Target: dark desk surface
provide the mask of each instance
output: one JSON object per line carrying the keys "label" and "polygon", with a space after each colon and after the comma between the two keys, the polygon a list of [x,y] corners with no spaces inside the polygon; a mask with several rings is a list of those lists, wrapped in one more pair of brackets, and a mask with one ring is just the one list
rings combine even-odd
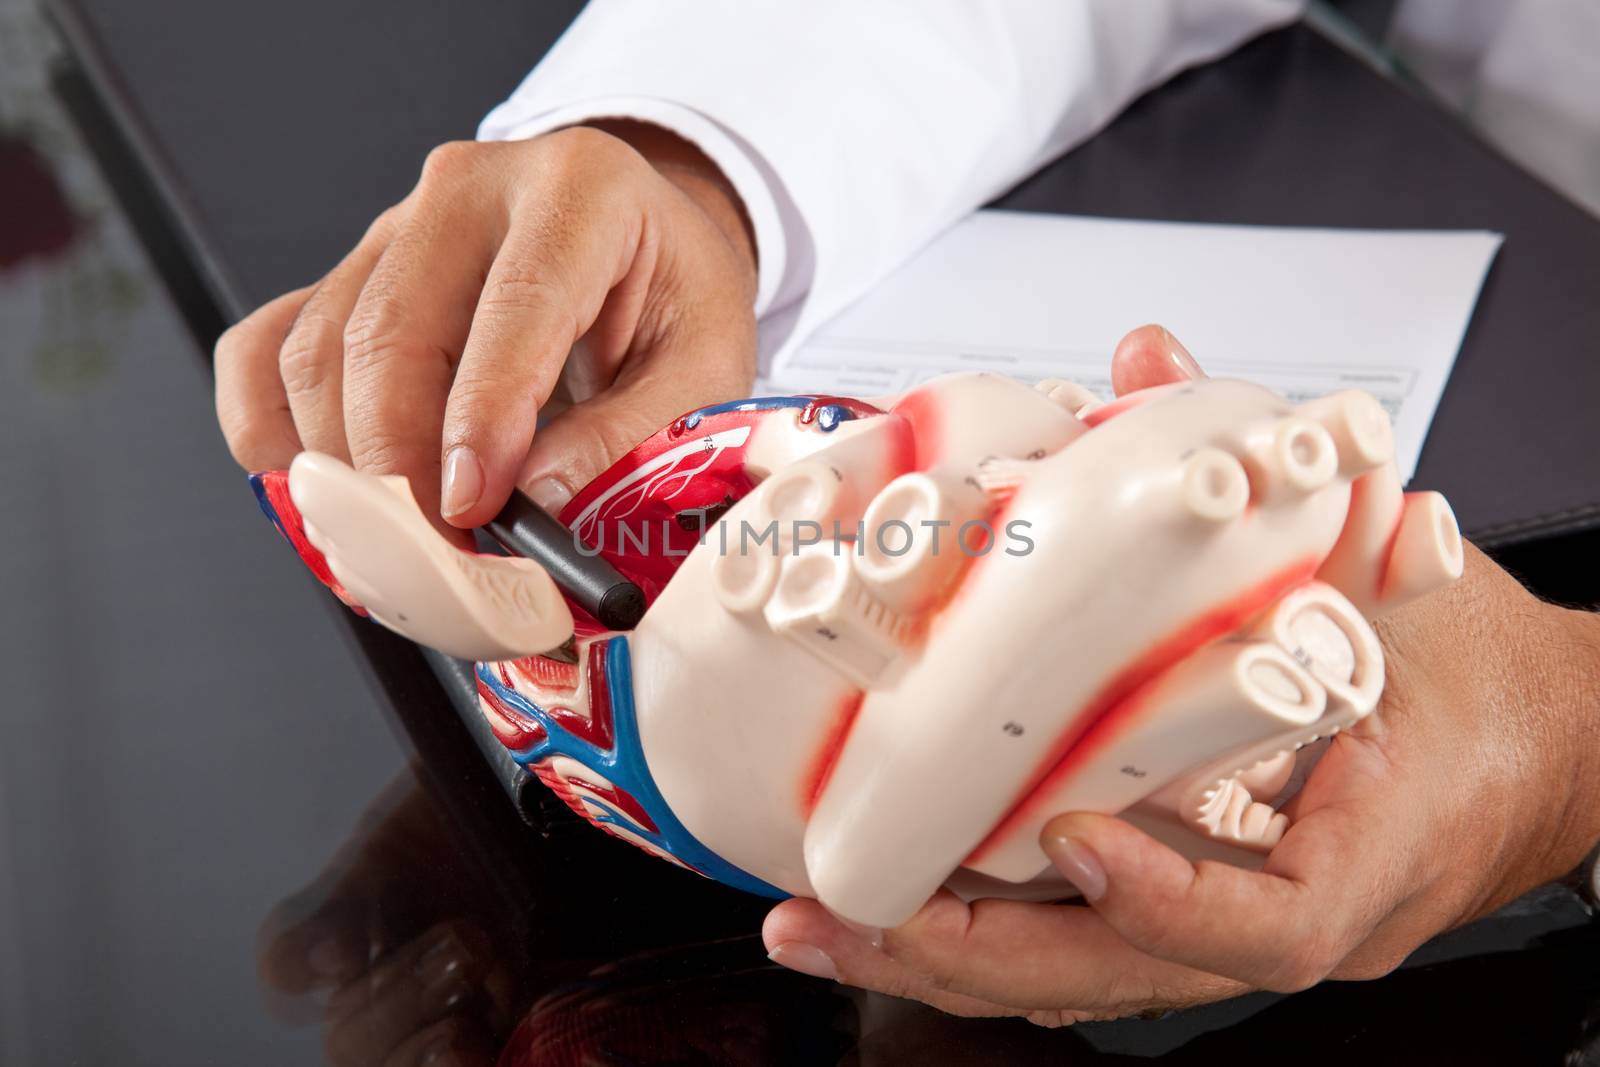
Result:
{"label": "dark desk surface", "polygon": [[[1287,1000],[1253,998],[1172,1018],[1045,1032],[1014,1021],[963,1021],[769,968],[753,935],[764,906],[562,821],[539,833],[518,823],[413,647],[334,612],[255,514],[212,428],[200,358],[156,281],[159,268],[202,339],[250,303],[319,274],[381,206],[401,195],[431,144],[470,134],[477,116],[512,86],[576,4],[388,5],[59,1],[80,64],[60,80],[151,249],[145,261],[76,144],[47,138],[43,164],[98,195],[99,226],[77,234],[82,252],[0,278],[0,321],[30,359],[5,364],[0,397],[6,500],[50,502],[51,534],[31,506],[0,508],[5,603],[38,605],[11,620],[0,668],[20,683],[0,722],[0,980],[0,1063],[302,1063],[378,1063],[446,1009],[421,990],[425,951],[450,931],[471,989],[457,1006],[491,1057],[520,1018],[521,1063],[1064,1063],[1179,1047],[1177,1059],[1253,1061],[1304,1048],[1377,1062],[1553,1062],[1586,1042],[1600,1006],[1599,934],[1559,899],[1450,936],[1380,983],[1332,984]],[[1503,228],[1508,235],[1420,476],[1448,490],[1479,530],[1588,503],[1523,471],[1587,445],[1596,370],[1570,361],[1600,329],[1580,283],[1593,280],[1595,225],[1486,153],[1452,125],[1301,29],[1264,40],[1218,66],[1183,77],[1007,199],[1009,207],[1236,221]],[[309,944],[355,937],[388,977],[334,1003],[261,992],[258,967],[282,983]],[[1537,438],[1507,425],[1513,402],[1560,373]],[[72,324],[33,313],[41,290],[73,308]]]}

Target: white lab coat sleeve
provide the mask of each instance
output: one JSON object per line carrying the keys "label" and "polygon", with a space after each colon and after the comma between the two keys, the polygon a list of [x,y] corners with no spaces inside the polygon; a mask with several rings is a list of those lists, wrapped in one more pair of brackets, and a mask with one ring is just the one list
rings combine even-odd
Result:
{"label": "white lab coat sleeve", "polygon": [[759,256],[758,314],[763,315],[763,368],[950,225],[1102,127],[1136,96],[1186,67],[1216,57],[1262,30],[1298,16],[1300,0],[781,0],[592,0],[572,26],[507,101],[485,118],[478,134],[483,139],[522,138],[598,117],[632,117],[664,126],[695,143],[723,170],[750,213]]}

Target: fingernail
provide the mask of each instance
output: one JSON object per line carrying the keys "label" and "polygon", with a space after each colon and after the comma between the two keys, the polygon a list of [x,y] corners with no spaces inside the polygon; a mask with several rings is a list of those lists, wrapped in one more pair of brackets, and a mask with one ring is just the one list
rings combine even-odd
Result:
{"label": "fingernail", "polygon": [[483,488],[483,474],[481,465],[471,447],[463,445],[450,449],[444,465],[441,504],[441,513],[447,517],[464,513],[477,503]]}
{"label": "fingernail", "polygon": [[1087,901],[1094,902],[1104,896],[1107,888],[1107,877],[1103,866],[1098,856],[1084,844],[1068,836],[1048,837],[1041,845],[1059,871],[1079,890]]}
{"label": "fingernail", "polygon": [[464,986],[467,952],[455,937],[447,935],[436,940],[413,964],[412,972],[422,986],[436,1002],[442,1003],[450,999],[453,993]]}
{"label": "fingernail", "polygon": [[800,942],[784,942],[769,951],[769,959],[788,969],[814,977],[830,980],[837,980],[837,969],[829,956],[814,946]]}
{"label": "fingernail", "polygon": [[455,981],[432,992],[429,997],[431,1004],[430,1011],[435,1018],[453,1013],[470,999],[474,992],[471,986],[462,981]]}
{"label": "fingernail", "polygon": [[1163,327],[1162,331],[1166,341],[1170,357],[1174,363],[1187,378],[1194,379],[1204,378],[1205,375],[1198,363],[1183,344],[1176,339],[1170,332]]}
{"label": "fingernail", "polygon": [[553,515],[559,515],[560,510],[571,500],[573,493],[563,482],[551,477],[545,477],[532,484],[528,490],[529,497],[542,508]]}

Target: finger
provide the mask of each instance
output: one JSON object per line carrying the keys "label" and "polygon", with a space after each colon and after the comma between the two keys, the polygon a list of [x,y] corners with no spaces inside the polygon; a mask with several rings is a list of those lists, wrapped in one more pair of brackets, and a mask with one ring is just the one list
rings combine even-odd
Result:
{"label": "finger", "polygon": [[[624,376],[607,391],[568,410],[538,431],[518,479],[523,491],[553,514],[558,514],[573,495],[646,438],[688,411],[748,394],[749,383],[740,372],[736,361],[708,361],[702,370],[674,371],[672,358],[662,358]],[[695,367],[685,361],[680,366]]]}
{"label": "finger", "polygon": [[330,454],[348,462],[350,458],[344,426],[343,399],[344,332],[363,287],[396,228],[399,209],[390,209],[374,222],[357,246],[311,291],[284,337],[278,355],[278,368],[299,439],[305,449]]}
{"label": "finger", "polygon": [[277,366],[277,352],[291,323],[311,291],[309,287],[287,293],[266,304],[221,335],[214,350],[215,402],[219,423],[234,459],[246,470],[255,471],[286,468],[301,448]]}
{"label": "finger", "polygon": [[[434,918],[429,908],[434,895],[416,873],[432,871],[449,845],[431,802],[409,772],[402,772],[363,811],[359,826],[312,882],[276,904],[258,932],[258,968],[264,983],[272,990],[293,995],[322,987],[344,985],[363,972],[388,943],[403,936],[407,941]],[[398,886],[420,914],[414,916],[392,904],[393,889]]]}
{"label": "finger", "polygon": [[503,506],[529,451],[539,410],[551,394],[572,347],[596,321],[614,289],[623,315],[636,320],[639,302],[655,264],[657,241],[646,237],[650,224],[636,198],[618,194],[615,176],[594,174],[581,165],[576,171],[555,174],[537,199],[524,200],[516,207],[511,232],[488,273],[445,410],[441,457],[447,480],[440,510],[451,523],[465,528],[485,523]]}
{"label": "finger", "polygon": [[354,982],[340,989],[329,1002],[329,1017],[324,1040],[329,1059],[336,1063],[379,1063],[414,1034],[451,1015],[462,1013],[471,1005],[485,974],[492,965],[492,944],[480,928],[464,919],[440,923],[421,937],[399,949]]}
{"label": "finger", "polygon": [[1164,327],[1152,324],[1135,329],[1123,338],[1113,353],[1111,374],[1114,391],[1118,397],[1140,389],[1205,377],[1204,373],[1185,347]]}
{"label": "finger", "polygon": [[367,968],[370,952],[367,906],[363,899],[328,895],[315,887],[277,905],[262,924],[258,938],[258,971],[265,986],[283,994],[298,995],[319,988],[337,988],[355,979]]}
{"label": "finger", "polygon": [[[1002,1003],[1021,1011],[1071,1010],[1080,1018],[1113,1018],[1223,999],[1247,991],[1241,983],[1154,958],[1133,948],[1089,908],[989,899],[968,904],[949,893],[939,893],[906,924],[884,934],[884,953],[906,972],[940,992],[986,1003]],[[909,980],[852,947],[852,936],[818,906],[768,917],[767,936],[807,944],[807,938],[821,939],[843,955],[838,968],[843,980],[882,989],[877,983]]]}
{"label": "finger", "polygon": [[[1120,819],[1092,814],[1061,815],[1046,825],[1040,841],[1060,871],[1081,888],[1099,915],[1133,946],[1151,955],[1278,991],[1300,990],[1326,977],[1406,896],[1408,858],[1416,852],[1398,812],[1408,811],[1406,798],[1378,795],[1370,780],[1344,789],[1336,802],[1305,805],[1259,873],[1216,862],[1194,863]],[[1309,791],[1320,774],[1348,774],[1353,762],[1335,744],[1314,774]]]}
{"label": "finger", "polygon": [[354,307],[344,334],[344,425],[352,459],[359,470],[406,476],[422,511],[445,533],[455,532],[439,520],[440,479],[439,446],[445,403],[484,273],[500,238],[498,213],[480,209],[481,189],[425,174],[417,205],[378,260]]}
{"label": "finger", "polygon": [[773,961],[798,972],[890,995],[918,1000],[947,1013],[970,1017],[992,1017],[1025,1014],[1025,1009],[989,1002],[937,987],[928,977],[891,958],[884,951],[834,919],[817,901],[796,897],[776,906],[768,915],[763,927],[763,938]]}
{"label": "finger", "polygon": [[1040,841],[1060,871],[1074,882],[1103,918],[1134,947],[1161,958],[1194,965],[1271,989],[1300,988],[1321,979],[1321,973],[1302,982],[1313,954],[1308,945],[1323,943],[1312,910],[1317,902],[1310,885],[1294,879],[1249,872],[1213,861],[1195,864],[1125,822],[1108,816],[1073,814],[1058,817],[1047,824]]}
{"label": "finger", "polygon": [[488,1036],[482,1027],[460,1017],[451,1017],[417,1032],[392,1051],[382,1062],[383,1067],[473,1067],[480,1064],[488,1067],[495,1062],[495,1056]]}

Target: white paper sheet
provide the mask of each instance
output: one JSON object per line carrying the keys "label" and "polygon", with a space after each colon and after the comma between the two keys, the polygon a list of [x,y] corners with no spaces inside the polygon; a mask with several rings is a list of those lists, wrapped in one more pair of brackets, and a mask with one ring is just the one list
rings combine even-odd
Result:
{"label": "white paper sheet", "polygon": [[1211,375],[1255,379],[1296,401],[1353,386],[1374,393],[1394,418],[1399,469],[1409,481],[1482,284],[1502,237],[1486,231],[1366,231],[1180,224],[984,211],[956,226],[780,362],[761,384],[763,392],[821,392],[868,397],[895,393],[944,371],[982,369],[1030,380],[1063,376],[1109,396],[1109,356],[1122,334],[1143,323],[1160,322],[1180,338]]}

